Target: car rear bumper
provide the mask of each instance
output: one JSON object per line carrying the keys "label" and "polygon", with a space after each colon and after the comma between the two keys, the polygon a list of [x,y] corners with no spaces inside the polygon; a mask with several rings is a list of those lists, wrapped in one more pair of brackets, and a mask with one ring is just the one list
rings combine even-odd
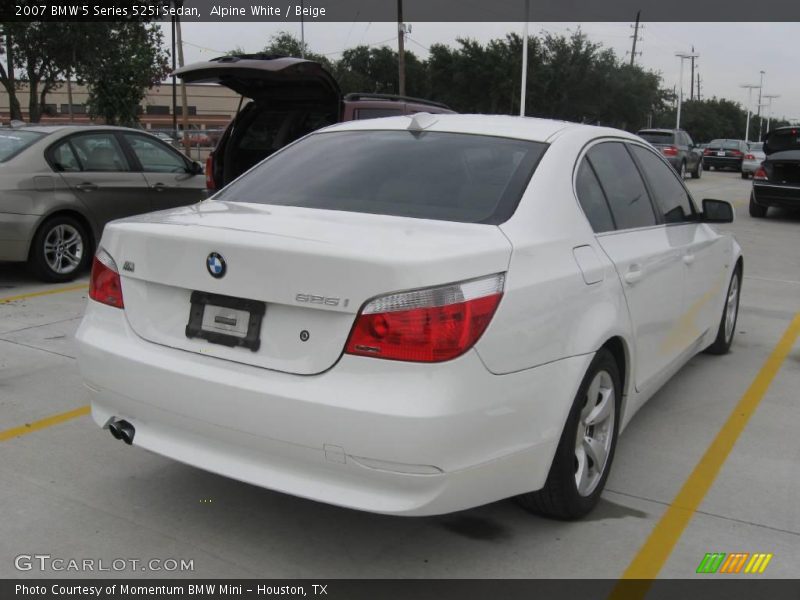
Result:
{"label": "car rear bumper", "polygon": [[741,171],[744,173],[754,173],[760,166],[762,161],[758,160],[748,161],[750,160],[743,160],[741,167]]}
{"label": "car rear bumper", "polygon": [[0,261],[27,261],[31,238],[35,231],[38,221],[41,217],[34,215],[26,215],[0,212]]}
{"label": "car rear bumper", "polygon": [[92,414],[99,426],[106,426],[112,417],[125,418],[136,428],[133,444],[206,470],[271,489],[350,508],[390,514],[425,515],[452,512],[538,489],[544,484],[572,399],[592,355],[578,356],[504,376],[490,374],[474,350],[455,360],[431,366],[344,355],[330,371],[314,376],[291,375],[169,348],[141,340],[129,327],[123,311],[90,301],[78,333],[79,365],[92,396]]}
{"label": "car rear bumper", "polygon": [[704,156],[702,160],[704,168],[715,167],[713,168],[728,169],[740,169],[742,164],[742,158],[708,156]]}
{"label": "car rear bumper", "polygon": [[770,207],[781,207],[795,210],[800,209],[800,185],[784,185],[778,184],[760,183],[756,181],[753,186],[753,195],[755,203],[761,206]]}

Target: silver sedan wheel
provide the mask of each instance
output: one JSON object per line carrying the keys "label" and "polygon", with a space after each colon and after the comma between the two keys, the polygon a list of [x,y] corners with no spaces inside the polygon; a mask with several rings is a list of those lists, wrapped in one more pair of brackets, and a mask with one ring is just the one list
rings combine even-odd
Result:
{"label": "silver sedan wheel", "polygon": [[575,445],[575,481],[579,495],[585,497],[592,494],[601,480],[606,468],[614,434],[616,403],[613,379],[607,371],[601,370],[595,375],[587,389],[585,400],[578,422]]}
{"label": "silver sedan wheel", "polygon": [[739,276],[736,272],[731,281],[725,309],[725,319],[724,330],[726,343],[730,342],[733,335],[738,312],[739,280]]}
{"label": "silver sedan wheel", "polygon": [[52,228],[47,234],[44,240],[44,256],[49,269],[58,274],[67,274],[72,272],[81,265],[84,249],[84,244],[80,232],[70,224],[59,224]]}

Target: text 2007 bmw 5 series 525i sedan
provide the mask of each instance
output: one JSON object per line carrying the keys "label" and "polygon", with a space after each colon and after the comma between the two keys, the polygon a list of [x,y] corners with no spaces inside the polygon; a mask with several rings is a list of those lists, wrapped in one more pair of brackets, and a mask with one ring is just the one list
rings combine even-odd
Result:
{"label": "text 2007 bmw 5 series 525i sedan", "polygon": [[90,298],[78,335],[80,368],[92,396],[93,420],[122,440],[197,467],[271,489],[342,506],[388,514],[423,515],[451,512],[514,496],[533,511],[560,518],[580,518],[596,504],[611,468],[617,436],[641,405],[687,360],[700,351],[727,353],[734,335],[743,270],[740,246],[709,224],[733,220],[730,203],[707,199],[699,207],[664,158],[637,137],[617,130],[535,118],[424,114],[341,124],[313,133],[279,151],[201,204],[114,221],[106,227],[93,263]]}

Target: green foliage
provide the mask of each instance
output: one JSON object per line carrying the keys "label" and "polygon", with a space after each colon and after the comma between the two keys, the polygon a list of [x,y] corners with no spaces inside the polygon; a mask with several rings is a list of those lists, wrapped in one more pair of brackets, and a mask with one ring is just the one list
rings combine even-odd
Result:
{"label": "green foliage", "polygon": [[330,70],[334,67],[325,56],[311,52],[307,44],[303,43],[290,32],[282,31],[270,37],[269,41],[262,51],[266,54],[272,54],[283,55],[293,57],[301,57],[303,51],[305,51],[305,59],[318,62]]}
{"label": "green foliage", "polygon": [[[93,42],[82,46],[76,62],[77,73],[89,86],[88,108],[90,116],[101,117],[109,124],[132,125],[137,122],[137,110],[146,93],[147,89],[161,82],[169,72],[168,57],[163,48],[163,35],[157,25],[135,22],[115,22],[111,23],[89,23],[83,25],[83,39]],[[96,47],[114,48],[114,52],[97,52]]]}

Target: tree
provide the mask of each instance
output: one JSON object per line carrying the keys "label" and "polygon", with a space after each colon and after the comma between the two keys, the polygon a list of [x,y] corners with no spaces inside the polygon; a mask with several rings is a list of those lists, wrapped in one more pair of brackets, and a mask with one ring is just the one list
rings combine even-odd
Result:
{"label": "tree", "polygon": [[[110,23],[82,23],[84,37],[89,43],[83,45],[77,56],[76,73],[89,87],[88,107],[90,116],[103,118],[107,124],[131,125],[137,122],[138,109],[147,89],[160,83],[169,73],[168,57],[163,48],[163,35],[156,25],[137,22],[114,22]],[[95,52],[101,41],[104,47],[113,48],[114,52]]]}
{"label": "tree", "polygon": [[311,52],[307,44],[302,42],[292,34],[286,31],[282,31],[271,36],[268,42],[263,49],[264,54],[272,54],[300,58],[303,53],[306,60],[318,62],[324,66],[328,70],[332,69],[332,64],[325,56]]}

